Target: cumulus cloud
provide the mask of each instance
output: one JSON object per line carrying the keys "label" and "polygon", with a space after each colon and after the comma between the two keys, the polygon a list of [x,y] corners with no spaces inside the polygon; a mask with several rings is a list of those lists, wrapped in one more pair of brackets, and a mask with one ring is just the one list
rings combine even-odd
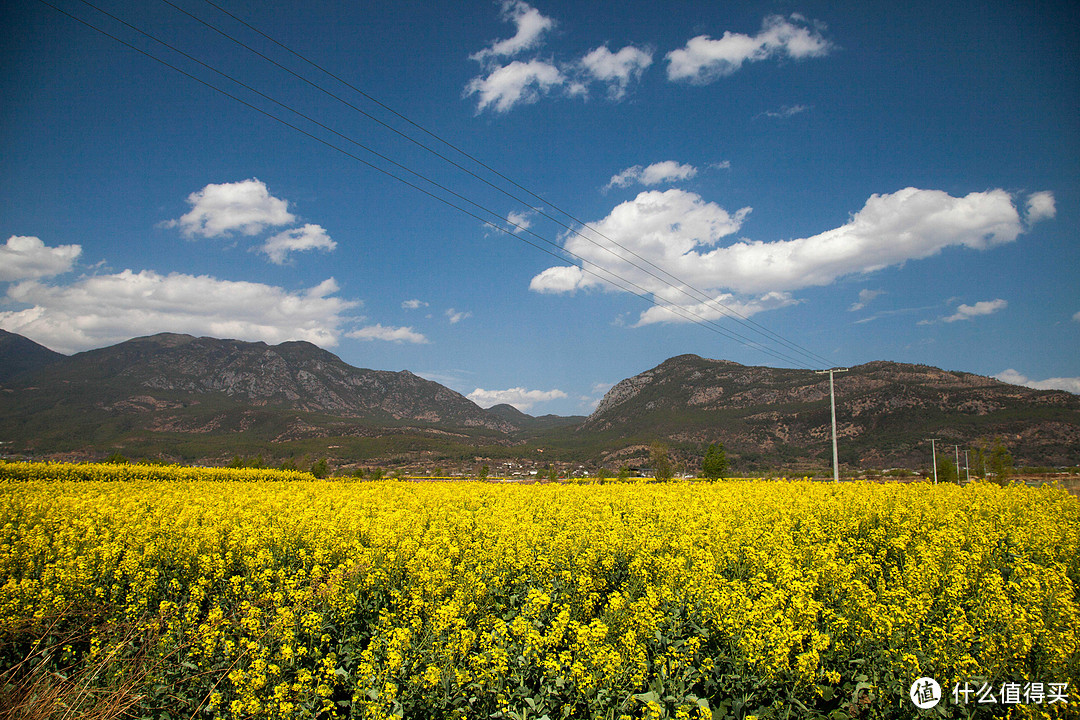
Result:
{"label": "cumulus cloud", "polygon": [[66,286],[50,286],[31,279],[10,287],[7,294],[9,300],[30,306],[22,310],[0,312],[0,327],[24,335],[61,352],[74,352],[115,343],[135,336],[165,331],[277,343],[289,340],[306,340],[322,346],[336,346],[345,312],[359,303],[334,297],[339,288],[333,277],[300,293],[261,283],[228,281],[204,275],[198,276],[176,273],[164,275],[148,270],[137,272],[126,270],[120,273],[87,277]]}
{"label": "cumulus cloud", "polygon": [[317,249],[325,251],[331,251],[336,247],[336,243],[330,238],[325,229],[318,225],[308,223],[299,228],[290,229],[277,234],[267,239],[260,249],[273,262],[280,265],[285,263],[290,253]]}
{"label": "cumulus cloud", "polygon": [[517,387],[504,390],[488,390],[477,388],[465,397],[482,407],[487,408],[499,404],[509,404],[523,412],[528,412],[535,404],[568,397],[566,393],[557,389],[545,391],[537,390],[528,390],[522,387]]}
{"label": "cumulus cloud", "polygon": [[1043,191],[1032,194],[1028,199],[1026,210],[1026,219],[1029,224],[1045,219],[1050,219],[1054,218],[1056,214],[1055,199],[1053,193],[1048,191]]}
{"label": "cumulus cloud", "polygon": [[578,266],[557,266],[546,269],[531,279],[529,289],[542,294],[552,294],[571,293],[582,287],[586,287],[588,277]]}
{"label": "cumulus cloud", "polygon": [[1059,377],[1042,380],[1032,380],[1014,369],[1010,368],[992,377],[1006,383],[1042,390],[1063,390],[1071,393],[1080,394],[1080,377]]}
{"label": "cumulus cloud", "polygon": [[705,35],[694,37],[683,47],[667,54],[669,80],[705,84],[736,72],[747,62],[756,62],[774,58],[803,59],[827,55],[834,47],[822,34],[820,23],[810,24],[801,16],[794,14],[786,18],[776,14],[766,17],[758,34],[753,36],[728,31],[718,40]]}
{"label": "cumulus cloud", "polygon": [[868,304],[881,295],[885,294],[885,290],[874,290],[864,289],[859,292],[858,301],[849,307],[849,311],[858,311],[864,309]]}
{"label": "cumulus cloud", "polygon": [[469,97],[476,96],[478,114],[488,109],[503,114],[518,105],[533,103],[553,92],[567,96],[588,97],[590,85],[601,84],[610,100],[620,100],[625,96],[631,83],[637,81],[652,62],[652,51],[630,45],[612,53],[606,45],[595,48],[579,59],[564,62],[549,58],[541,58],[535,51],[543,44],[542,38],[556,23],[522,0],[507,0],[502,3],[502,19],[515,25],[516,31],[513,37],[495,42],[468,57],[481,65],[482,73],[466,83],[463,95]]}
{"label": "cumulus cloud", "polygon": [[[644,191],[633,200],[619,204],[605,219],[588,224],[597,231],[594,243],[572,234],[565,236],[565,248],[585,259],[585,267],[601,277],[609,270],[654,292],[662,292],[667,285],[654,279],[649,285],[650,276],[620,258],[626,257],[635,260],[628,250],[678,275],[672,265],[680,264],[678,260],[702,246],[713,245],[722,238],[737,231],[750,208],[744,208],[733,215],[714,203],[706,202],[697,194],[675,189],[664,191]],[[581,268],[556,266],[545,271],[533,278],[529,288],[538,292],[566,292],[600,285],[604,282],[596,275],[584,272]],[[623,246],[617,248],[611,241]]]}
{"label": "cumulus cloud", "polygon": [[988,301],[981,301],[977,302],[973,305],[962,304],[957,307],[957,311],[953,315],[942,318],[942,322],[949,323],[966,320],[970,320],[976,317],[993,314],[1002,310],[1008,306],[1007,300],[999,299]]}
{"label": "cumulus cloud", "polygon": [[497,41],[469,57],[482,63],[494,57],[510,57],[538,45],[543,34],[554,27],[555,23],[553,19],[544,16],[537,10],[521,0],[505,0],[501,5],[501,16],[504,21],[514,23],[516,31],[513,37]]}
{"label": "cumulus cloud", "polygon": [[401,308],[409,310],[414,310],[419,309],[424,307],[428,307],[429,303],[416,299],[411,299],[403,302]]}
{"label": "cumulus cloud", "polygon": [[429,340],[422,334],[414,331],[412,327],[402,327],[384,326],[380,324],[376,324],[345,333],[347,337],[367,341],[373,341],[377,340],[397,343],[428,344]]}
{"label": "cumulus cloud", "polygon": [[16,236],[12,235],[0,249],[0,282],[9,282],[36,279],[58,275],[70,271],[76,259],[80,256],[82,250],[80,245],[65,245],[48,248],[40,238],[32,236]]}
{"label": "cumulus cloud", "polygon": [[581,59],[579,65],[587,79],[595,80],[606,85],[608,97],[615,100],[622,99],[626,94],[630,83],[639,79],[643,73],[652,63],[652,52],[630,45],[612,54],[606,45],[593,49]]}
{"label": "cumulus cloud", "polygon": [[[654,294],[659,301],[685,304],[686,296],[622,258],[638,261],[626,249],[714,298],[724,291],[754,298],[762,309],[770,305],[764,299],[770,293],[786,293],[807,287],[828,285],[843,276],[870,272],[935,255],[946,247],[959,246],[980,250],[1014,241],[1025,229],[1011,195],[1001,189],[953,197],[942,191],[907,188],[893,193],[873,196],[842,226],[809,237],[770,242],[741,239],[721,247],[720,240],[737,232],[750,208],[731,213],[695,194],[678,189],[641,192],[635,199],[617,205],[607,217],[590,224],[602,236],[594,243],[572,234],[564,235],[564,247],[584,259],[583,268],[560,266],[548,269],[531,279],[530,290],[545,293],[565,293],[607,284],[601,279],[608,270]],[[619,249],[603,238],[615,241],[626,250]]]}
{"label": "cumulus cloud", "polygon": [[278,227],[293,223],[296,219],[288,210],[288,202],[272,196],[263,182],[253,178],[236,183],[208,184],[204,188],[189,195],[186,202],[192,207],[190,211],[178,219],[164,223],[169,227],[180,227],[182,234],[189,238],[199,237],[212,238],[228,236],[235,232],[250,236],[255,235],[270,227]]}
{"label": "cumulus cloud", "polygon": [[472,316],[472,312],[464,311],[458,311],[453,308],[448,308],[445,312],[445,314],[451,324],[456,324],[459,322]]}
{"label": "cumulus cloud", "polygon": [[675,161],[662,161],[646,166],[636,165],[625,169],[611,178],[605,189],[609,189],[613,187],[625,187],[634,183],[650,186],[668,182],[693,178],[699,172],[694,166],[687,164],[681,164]]}
{"label": "cumulus cloud", "polygon": [[507,65],[495,68],[486,76],[479,76],[469,81],[465,91],[466,96],[478,95],[478,113],[490,108],[498,112],[506,112],[519,103],[533,103],[552,89],[565,83],[566,79],[557,67],[547,62],[539,60],[532,60],[528,62],[514,61]]}

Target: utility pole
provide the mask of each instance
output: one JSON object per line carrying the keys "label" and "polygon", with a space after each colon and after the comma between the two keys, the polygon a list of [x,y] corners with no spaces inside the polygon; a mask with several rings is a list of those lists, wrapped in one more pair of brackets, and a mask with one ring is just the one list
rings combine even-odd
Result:
{"label": "utility pole", "polygon": [[965,448],[965,462],[966,480],[966,484],[970,484],[970,467],[968,454],[968,450]]}
{"label": "utility pole", "polygon": [[954,445],[957,477],[957,485],[961,485],[960,481],[959,470],[959,464],[958,445]]}
{"label": "utility pole", "polygon": [[848,368],[834,368],[829,370],[815,371],[818,374],[829,374],[830,403],[831,409],[832,442],[833,450],[833,460],[834,482],[839,482],[836,419],[833,372],[847,372]]}
{"label": "utility pole", "polygon": [[929,439],[924,439],[930,441],[932,445],[932,460],[933,466],[934,484],[937,484],[938,480],[936,464],[936,450],[935,446],[936,438],[931,438]]}

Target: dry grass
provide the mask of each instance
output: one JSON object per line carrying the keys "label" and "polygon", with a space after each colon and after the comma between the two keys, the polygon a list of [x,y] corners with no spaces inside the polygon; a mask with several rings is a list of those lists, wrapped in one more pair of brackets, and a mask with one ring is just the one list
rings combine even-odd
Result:
{"label": "dry grass", "polygon": [[143,638],[144,629],[134,625],[115,630],[112,636],[120,638],[121,642],[111,644],[112,649],[93,659],[63,666],[57,660],[66,645],[88,641],[88,625],[60,635],[54,634],[59,618],[42,634],[25,657],[0,673],[0,717],[4,720],[114,720],[133,717],[132,710],[142,698],[140,691],[148,675],[143,652],[137,651],[130,656],[118,657],[122,647],[135,647],[135,642]]}

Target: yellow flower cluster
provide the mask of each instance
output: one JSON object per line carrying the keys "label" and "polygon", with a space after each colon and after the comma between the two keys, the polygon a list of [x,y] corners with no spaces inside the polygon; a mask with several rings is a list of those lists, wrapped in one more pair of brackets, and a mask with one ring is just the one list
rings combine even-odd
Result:
{"label": "yellow flower cluster", "polygon": [[0,465],[0,646],[44,631],[62,617],[92,618],[103,629],[96,641],[72,650],[87,656],[118,650],[104,628],[123,622],[148,627],[143,649],[159,658],[150,685],[169,686],[168,701],[185,716],[204,711],[232,718],[353,717],[658,717],[707,718],[874,711],[873,717],[908,717],[913,711],[906,692],[916,677],[933,676],[945,687],[973,677],[1004,681],[1072,682],[1068,704],[1016,707],[1013,717],[1077,717],[1080,704],[1080,502],[1055,489],[774,482],[577,485],[320,481],[265,471],[10,464]]}

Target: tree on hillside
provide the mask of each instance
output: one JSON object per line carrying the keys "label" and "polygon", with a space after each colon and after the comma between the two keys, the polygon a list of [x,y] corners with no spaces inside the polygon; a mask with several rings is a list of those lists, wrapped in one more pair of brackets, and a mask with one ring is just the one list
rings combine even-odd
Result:
{"label": "tree on hillside", "polygon": [[1012,456],[1001,437],[996,437],[991,443],[984,439],[976,442],[970,460],[973,471],[983,474],[984,477],[1002,485],[1007,484],[1014,471]]}
{"label": "tree on hillside", "polygon": [[666,445],[656,441],[651,447],[650,452],[650,462],[654,471],[654,475],[657,480],[670,480],[673,475],[673,468]]}
{"label": "tree on hillside", "polygon": [[725,449],[722,443],[718,442],[709,445],[704,456],[702,467],[702,476],[713,481],[723,479],[727,472],[728,466]]}
{"label": "tree on hillside", "polygon": [[1013,461],[1011,454],[1001,438],[996,438],[992,447],[991,447],[987,461],[988,469],[994,476],[994,481],[1001,485],[1007,484],[1014,470]]}
{"label": "tree on hillside", "polygon": [[942,453],[937,459],[937,478],[939,483],[956,483],[958,478],[958,469],[954,462]]}

